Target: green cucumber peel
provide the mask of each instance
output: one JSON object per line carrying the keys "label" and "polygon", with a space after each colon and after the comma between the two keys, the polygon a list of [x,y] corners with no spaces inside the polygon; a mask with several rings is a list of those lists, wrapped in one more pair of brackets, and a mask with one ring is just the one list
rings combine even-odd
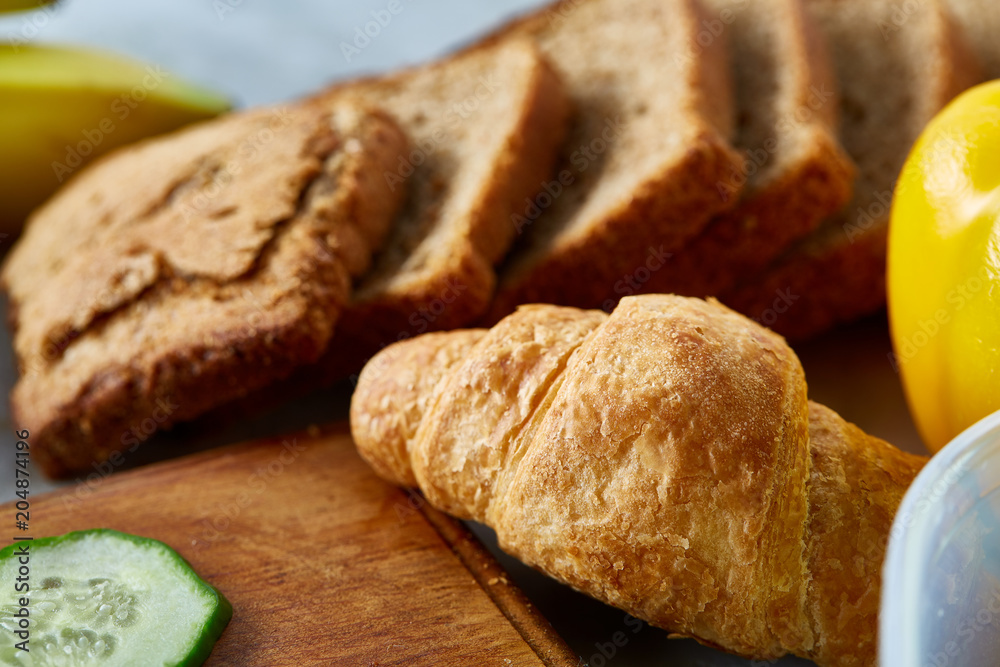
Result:
{"label": "green cucumber peel", "polygon": [[[163,542],[107,529],[94,529],[15,543],[0,550],[0,637],[0,664],[39,667],[114,667],[130,665],[153,665],[167,667],[193,667],[204,663],[232,615],[232,606],[218,590],[200,578],[179,554]],[[21,642],[21,597],[28,598],[28,652],[16,647]],[[14,590],[25,547],[28,551],[28,592]]]}

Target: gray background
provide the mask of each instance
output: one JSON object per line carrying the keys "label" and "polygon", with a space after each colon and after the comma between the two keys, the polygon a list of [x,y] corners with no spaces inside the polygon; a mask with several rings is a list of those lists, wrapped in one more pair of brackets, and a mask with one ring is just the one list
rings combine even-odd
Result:
{"label": "gray background", "polygon": [[[384,9],[389,0],[357,0],[350,2],[235,0],[66,0],[54,11],[0,18],[0,39],[96,45],[160,64],[179,75],[227,94],[240,106],[276,102],[309,92],[329,81],[420,62],[449,51],[514,14],[541,4],[536,0],[400,0],[403,8],[369,45],[349,60],[341,53],[340,43],[352,41],[355,29],[371,20],[370,11]],[[912,451],[923,451],[908,417],[897,378],[886,358],[889,348],[884,317],[879,316],[796,348],[807,368],[811,398],[824,402],[871,432]],[[499,557],[515,579],[584,659],[602,665],[598,645],[606,645],[619,630],[630,638],[627,645],[602,664],[619,666],[672,665],[698,667],[754,665],[686,641],[667,640],[665,632],[646,627],[634,634],[621,613],[563,588],[499,553]],[[147,443],[124,467],[133,467],[182,453],[345,417],[350,388],[344,385],[248,421],[180,427]],[[9,456],[0,456],[0,500],[13,500],[12,428],[5,400],[0,403],[0,438]],[[6,395],[15,380],[8,333],[0,333],[0,383]],[[36,477],[31,490],[36,493],[55,485]],[[475,527],[486,543],[495,550],[490,531]],[[779,665],[809,664],[786,658]]]}

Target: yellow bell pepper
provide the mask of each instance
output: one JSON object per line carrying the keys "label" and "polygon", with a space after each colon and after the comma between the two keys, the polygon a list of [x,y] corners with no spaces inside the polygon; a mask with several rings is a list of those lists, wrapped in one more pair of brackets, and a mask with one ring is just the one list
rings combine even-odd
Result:
{"label": "yellow bell pepper", "polygon": [[1000,408],[1000,80],[973,88],[955,100],[927,127],[911,153],[897,185],[889,234],[888,263],[888,294],[895,362],[902,375],[910,409],[927,447],[936,452],[967,427]]}

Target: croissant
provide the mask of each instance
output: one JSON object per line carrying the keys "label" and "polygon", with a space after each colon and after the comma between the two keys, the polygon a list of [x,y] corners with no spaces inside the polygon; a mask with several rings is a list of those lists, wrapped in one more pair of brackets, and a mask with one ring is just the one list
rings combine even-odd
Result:
{"label": "croissant", "polygon": [[782,338],[716,302],[663,295],[624,298],[612,314],[551,306],[525,306],[490,329],[429,334],[385,348],[363,370],[351,406],[351,429],[361,455],[390,483],[419,488],[431,504],[455,516],[491,525],[503,550],[568,585],[677,634],[751,658],[772,659],[791,652],[825,666],[874,665],[881,565],[893,516],[904,492],[925,461],[866,434],[823,406],[808,402],[803,368]]}

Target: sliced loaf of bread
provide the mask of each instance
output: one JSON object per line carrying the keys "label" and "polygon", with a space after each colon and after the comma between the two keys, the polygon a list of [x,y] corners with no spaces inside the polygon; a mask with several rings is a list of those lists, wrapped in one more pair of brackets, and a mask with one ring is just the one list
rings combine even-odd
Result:
{"label": "sliced loaf of bread", "polygon": [[521,303],[540,301],[587,307],[602,306],[615,297],[614,285],[624,276],[672,252],[702,230],[712,215],[737,204],[740,188],[721,192],[716,184],[727,181],[742,168],[742,160],[729,143],[733,125],[732,87],[724,26],[694,0],[565,0],[502,30],[487,43],[530,37],[540,45],[568,86],[576,113],[558,172],[539,183],[539,196],[525,201],[509,223],[521,236],[503,267],[498,293],[488,319],[497,319]]}
{"label": "sliced loaf of bread", "polygon": [[706,229],[660,266],[647,267],[649,272],[627,277],[615,286],[616,293],[659,292],[705,297],[731,288],[738,279],[758,272],[796,240],[813,231],[823,219],[841,209],[850,198],[855,169],[836,138],[839,97],[825,42],[799,0],[705,0],[709,13],[726,26],[730,38],[737,114],[736,147],[745,153],[745,170],[718,184],[719,189],[734,191],[745,182],[742,198],[736,208],[716,216]]}
{"label": "sliced loaf of bread", "polygon": [[357,283],[354,296],[323,364],[332,368],[360,367],[369,355],[386,344],[427,330],[457,328],[482,314],[492,297],[496,280],[494,266],[508,250],[516,234],[508,218],[528,198],[533,196],[552,169],[568,122],[569,104],[559,78],[532,42],[521,39],[469,51],[429,65],[386,76],[337,85],[319,97],[328,104],[346,99],[383,108],[393,115],[411,138],[412,152],[383,175],[391,189],[408,189],[405,206],[372,270]]}
{"label": "sliced loaf of bread", "polygon": [[119,150],[82,171],[31,217],[21,238],[6,259],[0,279],[10,298],[10,315],[21,376],[10,397],[16,423],[31,430],[33,459],[52,477],[88,469],[93,464],[127,455],[156,430],[197,416],[290,374],[295,368],[315,361],[325,348],[350,293],[351,280],[367,267],[401,201],[401,192],[391,192],[381,174],[407,152],[405,136],[386,114],[347,103],[328,107],[307,104],[237,113]]}
{"label": "sliced loaf of bread", "polygon": [[908,12],[901,12],[899,3],[888,0],[808,0],[806,5],[818,23],[830,46],[842,95],[841,141],[859,168],[853,199],[842,211],[823,222],[815,232],[793,246],[758,275],[722,296],[724,302],[793,339],[814,335],[834,325],[875,311],[885,303],[885,267],[887,228],[894,185],[911,146],[933,115],[957,94],[980,79],[980,69],[941,0],[905,3]]}

